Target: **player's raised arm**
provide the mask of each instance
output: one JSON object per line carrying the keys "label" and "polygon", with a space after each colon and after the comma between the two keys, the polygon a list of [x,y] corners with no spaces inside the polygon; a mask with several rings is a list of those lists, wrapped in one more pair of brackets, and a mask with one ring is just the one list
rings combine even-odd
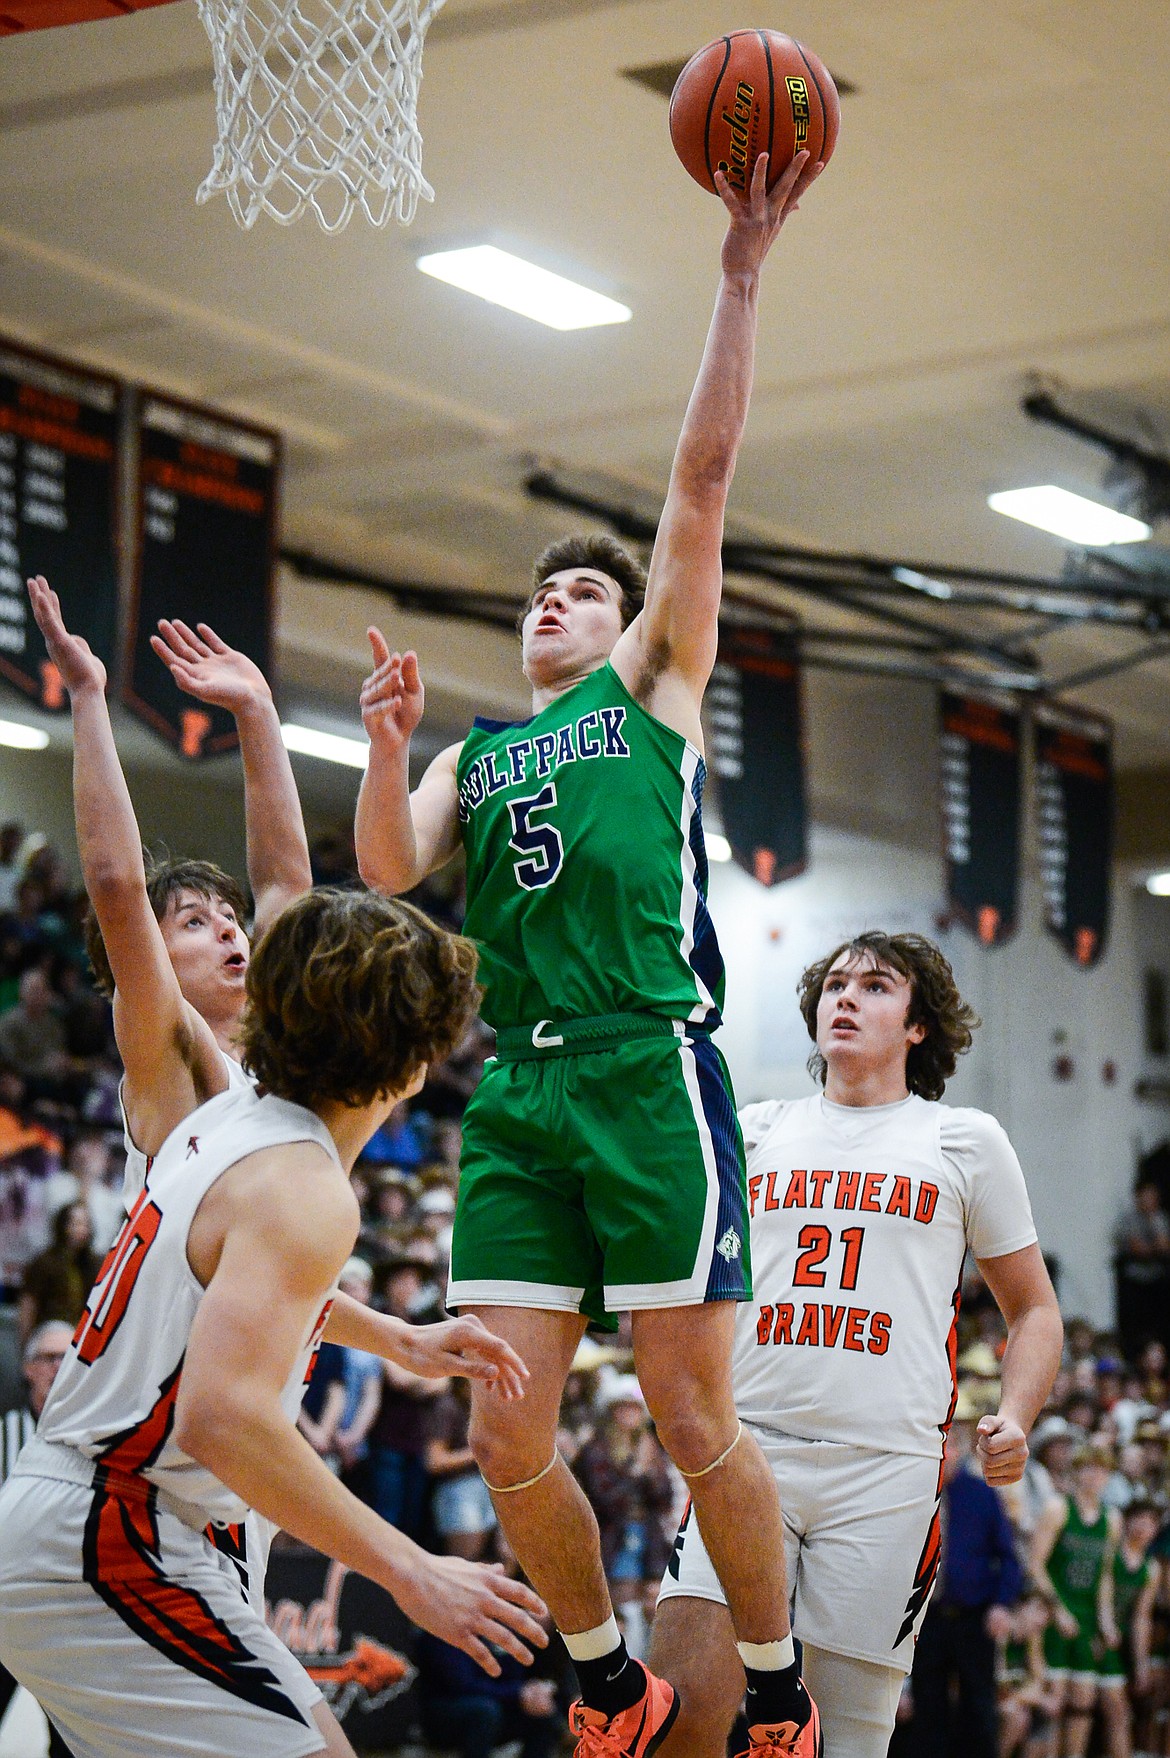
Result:
{"label": "player's raised arm", "polygon": [[176,1114],[162,1129],[163,1135],[184,1115],[227,1083],[212,1031],[184,999],[148,896],[139,829],[116,749],[105,693],[106,672],[85,641],[66,630],[57,596],[40,575],[27,583],[34,616],[70,697],[74,737],[73,788],[77,841],[85,886],[97,918],[115,986],[113,1025],[124,1066],[127,1113],[132,1116],[137,1102],[160,1092]]}
{"label": "player's raised arm", "polygon": [[174,1427],[176,1443],[261,1514],[315,1548],[380,1583],[413,1621],[468,1653],[493,1677],[501,1671],[489,1644],[527,1664],[547,1639],[538,1622],[544,1608],[531,1590],[495,1571],[454,1558],[430,1557],[341,1486],[286,1415],[279,1399],[328,1289],[353,1248],[359,1216],[349,1187],[327,1177],[326,1156],[313,1142],[255,1152],[212,1186],[195,1217],[188,1239],[188,1261],[205,1288],[186,1351]]}
{"label": "player's raised arm", "polygon": [[413,795],[409,786],[410,739],[423,717],[424,693],[415,653],[392,653],[380,630],[369,629],[375,668],[364,682],[360,698],[363,723],[370,739],[370,762],[360,788],[355,821],[355,844],[360,875],[367,885],[392,895],[408,891],[452,857],[459,843],[456,767],[460,746],[448,747],[433,760]]}
{"label": "player's raised arm", "polygon": [[194,630],[177,620],[162,620],[150,644],[183,690],[202,701],[231,712],[237,724],[244,775],[248,875],[255,903],[254,935],[258,938],[281,910],[311,887],[312,877],[301,808],[271,689],[261,670],[245,654],[233,649],[203,622]]}
{"label": "player's raised arm", "polygon": [[729,225],[722,249],[722,275],[704,353],[676,449],[667,496],[650,564],[644,609],[616,647],[612,660],[620,675],[634,681],[646,662],[660,671],[659,655],[697,703],[701,697],[715,659],[722,580],[721,554],[724,512],[747,415],[753,381],[760,270],[783,224],[821,169],[802,151],[785,171],[770,195],[766,193],[767,156],[757,158],[750,192],[742,197],[734,193],[721,173],[717,173],[718,190],[728,211]]}

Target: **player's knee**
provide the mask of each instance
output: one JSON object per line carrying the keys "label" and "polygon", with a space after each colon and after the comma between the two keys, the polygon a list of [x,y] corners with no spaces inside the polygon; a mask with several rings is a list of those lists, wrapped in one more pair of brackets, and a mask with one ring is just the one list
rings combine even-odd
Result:
{"label": "player's knee", "polygon": [[510,1410],[505,1407],[497,1409],[477,1403],[472,1407],[468,1443],[487,1486],[505,1488],[530,1478],[548,1462],[553,1450],[554,1438],[535,1435],[521,1423],[510,1420]]}
{"label": "player's knee", "polygon": [[726,1449],[735,1432],[735,1413],[710,1408],[704,1399],[680,1397],[678,1404],[653,1414],[659,1438],[671,1459],[683,1474],[692,1474],[703,1471]]}

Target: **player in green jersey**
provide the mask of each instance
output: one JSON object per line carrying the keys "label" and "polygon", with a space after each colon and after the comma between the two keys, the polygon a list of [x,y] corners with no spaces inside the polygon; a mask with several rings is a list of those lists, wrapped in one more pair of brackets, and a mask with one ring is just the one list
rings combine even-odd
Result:
{"label": "player in green jersey", "polygon": [[1140,1702],[1150,1691],[1151,1618],[1159,1581],[1159,1566],[1148,1553],[1161,1528],[1162,1514],[1155,1502],[1139,1498],[1122,1511],[1120,1537],[1112,1564],[1112,1611],[1119,1642],[1105,1650],[1098,1667],[1101,1706],[1108,1758],[1130,1758],[1133,1749],[1130,1694]]}
{"label": "player in green jersey", "polygon": [[1033,1536],[1030,1574],[1052,1606],[1052,1623],[1045,1634],[1045,1658],[1060,1701],[1056,1712],[1061,1758],[1085,1758],[1100,1678],[1100,1658],[1105,1650],[1120,1643],[1113,1613],[1113,1562],[1120,1535],[1120,1515],[1104,1505],[1101,1496],[1112,1471],[1111,1456],[1105,1448],[1089,1445],[1074,1455],[1072,1494],[1056,1497],[1043,1510]]}
{"label": "player in green jersey", "polygon": [[475,1398],[471,1441],[509,1540],[566,1639],[583,1691],[570,1716],[585,1758],[650,1758],[675,1717],[675,1691],[626,1655],[602,1571],[595,1517],[554,1445],[561,1390],[587,1320],[630,1309],[638,1376],[661,1439],[690,1486],[706,1545],[726,1593],[748,1678],[752,1748],[759,1758],[818,1758],[820,1720],[797,1675],[789,1623],[780,1509],[772,1476],[755,1442],[740,1431],[729,1387],[735,1301],[749,1296],[743,1154],[729,1081],[709,1034],[719,1020],[723,970],[705,902],[700,705],[717,651],[723,516],[752,385],[760,268],[783,223],[818,170],[802,152],[767,195],[764,157],[745,197],[719,182],[729,217],[714,317],[678,445],[648,575],[611,539],[568,540],[541,557],[522,627],[523,666],[533,690],[533,718],[513,727],[480,721],[464,743],[441,752],[411,795],[408,744],[424,707],[417,662],[370,631],[376,666],[361,695],[372,754],[357,806],[356,841],[362,878],[389,893],[407,891],[464,845],[468,872],[467,932],[480,944],[485,1017],[497,1030],[497,1052],[467,1110],[449,1301],[479,1314],[520,1353],[531,1371],[523,1422]]}

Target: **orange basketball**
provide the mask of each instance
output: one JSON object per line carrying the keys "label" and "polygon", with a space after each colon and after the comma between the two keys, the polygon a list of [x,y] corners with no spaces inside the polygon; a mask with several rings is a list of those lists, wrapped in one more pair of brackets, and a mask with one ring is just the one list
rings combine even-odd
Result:
{"label": "orange basketball", "polygon": [[715,191],[714,172],[722,168],[733,190],[746,194],[759,153],[769,152],[768,189],[772,188],[799,151],[808,148],[811,163],[827,162],[834,149],[839,129],[839,98],[833,80],[817,56],[783,32],[760,30],[740,30],[715,40],[694,55],[680,73],[670,100],[671,141],[686,171],[708,191]]}

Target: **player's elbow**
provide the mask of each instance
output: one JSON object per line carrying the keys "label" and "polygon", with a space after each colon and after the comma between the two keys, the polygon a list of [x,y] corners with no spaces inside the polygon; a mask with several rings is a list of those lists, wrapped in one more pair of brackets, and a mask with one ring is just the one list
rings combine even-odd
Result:
{"label": "player's elbow", "polygon": [[189,1457],[222,1479],[224,1462],[232,1457],[233,1449],[238,1449],[242,1423],[247,1422],[247,1414],[223,1387],[189,1394],[184,1386],[177,1401],[173,1434],[176,1444]]}
{"label": "player's elbow", "polygon": [[384,850],[364,850],[360,845],[357,849],[357,864],[359,876],[366,886],[388,896],[395,896],[411,888],[416,881],[404,862],[397,861]]}
{"label": "player's elbow", "polygon": [[141,898],[145,890],[145,876],[140,860],[101,857],[95,860],[91,858],[86,861],[84,877],[86,889],[100,924],[103,916],[112,917],[124,911]]}

